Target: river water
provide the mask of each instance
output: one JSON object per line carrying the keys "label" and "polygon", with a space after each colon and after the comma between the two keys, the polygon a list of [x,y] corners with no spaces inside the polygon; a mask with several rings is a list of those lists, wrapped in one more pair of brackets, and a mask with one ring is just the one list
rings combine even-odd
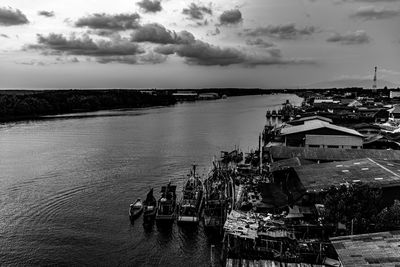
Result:
{"label": "river water", "polygon": [[36,121],[0,124],[0,265],[78,265],[183,266],[210,266],[210,245],[220,246],[220,238],[206,235],[201,224],[196,228],[182,228],[175,224],[170,228],[143,228],[141,216],[131,225],[128,216],[129,204],[139,197],[143,199],[150,188],[154,187],[155,195],[158,199],[160,187],[170,180],[177,184],[179,193],[192,164],[197,164],[199,173],[205,175],[209,169],[213,156],[219,156],[221,150],[233,150],[236,146],[245,152],[258,146],[258,136],[266,122],[265,113],[267,109],[278,108],[287,99],[298,105],[302,100],[294,95],[269,95],[236,97],[211,101],[183,103],[168,107],[118,111],[106,111],[70,115]]}

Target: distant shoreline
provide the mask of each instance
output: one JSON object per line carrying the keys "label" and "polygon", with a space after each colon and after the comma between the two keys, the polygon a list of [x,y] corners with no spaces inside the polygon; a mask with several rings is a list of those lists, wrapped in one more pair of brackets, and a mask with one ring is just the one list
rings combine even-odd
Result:
{"label": "distant shoreline", "polygon": [[88,89],[83,90],[79,89],[63,90],[20,90],[16,89],[4,90],[0,90],[0,122],[8,122],[26,120],[34,120],[47,119],[43,116],[63,115],[62,114],[121,109],[142,108],[173,105],[179,101],[196,100],[192,98],[178,98],[185,94],[192,95],[199,95],[212,94],[219,98],[223,96],[230,97],[234,96],[257,95],[289,93],[290,94],[295,94],[301,97],[309,91],[313,93],[324,92],[331,90],[342,94],[349,91],[366,91],[361,88],[325,89],[271,89],[249,88],[206,88],[202,89],[164,89],[160,90],[152,89],[146,89],[142,90],[136,89]]}

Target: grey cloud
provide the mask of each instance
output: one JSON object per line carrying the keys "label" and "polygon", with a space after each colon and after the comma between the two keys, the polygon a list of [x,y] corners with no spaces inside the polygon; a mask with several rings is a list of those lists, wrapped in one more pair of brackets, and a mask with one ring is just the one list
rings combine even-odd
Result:
{"label": "grey cloud", "polygon": [[391,9],[383,7],[366,6],[368,7],[361,7],[353,13],[349,17],[356,18],[367,20],[368,20],[389,19],[400,15],[400,10],[398,9]]}
{"label": "grey cloud", "polygon": [[14,63],[21,65],[36,66],[45,66],[46,64],[44,62],[36,60],[30,60],[32,61],[28,61],[16,62]]}
{"label": "grey cloud", "polygon": [[248,39],[246,42],[247,45],[258,46],[267,48],[275,46],[275,44],[274,43],[268,42],[260,38],[256,38],[258,39]]}
{"label": "grey cloud", "polygon": [[330,42],[339,43],[345,45],[350,45],[365,44],[370,42],[370,38],[365,31],[361,30],[357,30],[359,31],[352,32],[348,32],[344,34],[335,33],[325,41]]}
{"label": "grey cloud", "polygon": [[190,43],[194,42],[195,38],[191,33],[186,31],[182,31],[178,34],[167,29],[163,26],[159,24],[147,24],[142,26],[138,29],[132,34],[132,41],[137,42],[148,42],[160,44],[181,44]]}
{"label": "grey cloud", "polygon": [[126,55],[124,56],[106,56],[98,58],[97,57],[97,62],[101,63],[102,64],[112,63],[117,62],[115,63],[132,64],[137,64],[138,62],[137,57],[133,55]]}
{"label": "grey cloud", "polygon": [[158,53],[150,52],[140,56],[139,59],[140,62],[150,64],[159,64],[165,62],[167,58],[167,55],[162,54]]}
{"label": "grey cloud", "polygon": [[7,38],[9,39],[10,37],[8,35],[4,34],[0,34],[0,37]]}
{"label": "grey cloud", "polygon": [[220,15],[219,19],[221,25],[227,25],[240,23],[242,20],[242,15],[240,11],[241,10],[235,9],[231,10],[225,11]]}
{"label": "grey cloud", "polygon": [[89,16],[78,19],[75,23],[75,27],[88,27],[93,29],[114,30],[122,30],[135,29],[139,27],[140,15],[136,13],[130,14],[122,14],[110,15],[104,13],[98,14],[93,14]]}
{"label": "grey cloud", "polygon": [[0,25],[3,26],[8,26],[17,25],[28,24],[29,22],[26,16],[18,9],[15,10],[10,8],[7,8],[3,7],[5,8],[0,8]]}
{"label": "grey cloud", "polygon": [[155,48],[154,51],[160,54],[167,55],[171,55],[175,53],[176,49],[175,45],[169,44],[165,45],[162,45]]}
{"label": "grey cloud", "polygon": [[158,24],[146,24],[137,29],[132,35],[132,41],[139,42],[149,42],[163,44],[174,43],[174,37],[172,32],[168,30],[163,26]]}
{"label": "grey cloud", "polygon": [[40,50],[49,55],[79,55],[95,57],[97,61],[102,63],[113,62],[127,63],[132,64],[133,62],[132,58],[136,55],[144,52],[138,45],[125,39],[113,39],[109,41],[103,40],[95,41],[87,35],[84,35],[80,38],[73,35],[68,39],[62,35],[52,33],[47,36],[37,34],[38,44],[28,46],[28,49]]}
{"label": "grey cloud", "polygon": [[212,9],[208,7],[204,6],[196,5],[195,3],[191,3],[189,7],[182,10],[182,14],[183,14],[187,15],[190,19],[201,20],[203,19],[205,14],[207,14],[211,15],[212,13]]}
{"label": "grey cloud", "polygon": [[311,60],[287,59],[283,58],[280,50],[276,48],[274,49],[268,49],[261,54],[254,54],[234,48],[223,48],[195,39],[190,33],[186,32],[185,34],[179,33],[177,37],[178,42],[171,44],[162,45],[155,48],[155,52],[166,55],[176,54],[180,57],[184,58],[186,63],[192,65],[199,65],[214,66],[212,65],[226,66],[236,64],[240,64],[248,66],[266,65],[297,64],[311,63]]}
{"label": "grey cloud", "polygon": [[55,15],[56,14],[52,11],[38,11],[38,15],[46,17],[54,17]]}
{"label": "grey cloud", "polygon": [[260,27],[253,29],[245,29],[245,35],[250,36],[268,36],[280,39],[296,39],[300,38],[304,36],[309,36],[316,32],[316,28],[313,26],[308,26],[301,28],[297,28],[294,23],[290,23],[286,24],[280,25],[273,26],[275,25],[270,25],[266,27]]}
{"label": "grey cloud", "polygon": [[137,5],[146,13],[154,13],[162,10],[162,7],[160,1],[154,0],[155,1],[147,0],[143,0],[137,3]]}

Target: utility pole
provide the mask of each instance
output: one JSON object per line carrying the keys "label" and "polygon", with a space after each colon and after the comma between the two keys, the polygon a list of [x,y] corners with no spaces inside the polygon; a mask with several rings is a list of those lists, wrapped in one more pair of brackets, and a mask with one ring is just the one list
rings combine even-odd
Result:
{"label": "utility pole", "polygon": [[374,75],[372,89],[376,90],[377,88],[377,68],[375,65],[374,71]]}

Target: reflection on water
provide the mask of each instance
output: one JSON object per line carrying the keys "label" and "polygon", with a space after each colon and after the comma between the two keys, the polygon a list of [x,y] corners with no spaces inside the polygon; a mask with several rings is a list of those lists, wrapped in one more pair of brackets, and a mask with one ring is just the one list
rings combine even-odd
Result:
{"label": "reflection on water", "polygon": [[178,227],[176,223],[167,228],[154,225],[143,226],[142,216],[131,225],[128,215],[129,204],[139,197],[143,199],[150,188],[154,188],[155,198],[159,197],[161,186],[171,180],[178,185],[178,200],[185,179],[193,163],[197,163],[199,172],[205,176],[214,155],[218,156],[221,150],[232,150],[236,145],[246,152],[257,144],[259,134],[266,122],[265,113],[268,108],[284,102],[288,99],[300,101],[296,96],[284,95],[235,97],[222,100],[179,104],[175,106],[140,110],[108,111],[35,121],[0,124],[0,262],[5,265],[122,265],[145,266],[163,265],[168,266],[209,266],[211,244],[220,245],[220,239],[214,235],[206,235],[201,223],[196,228]]}

